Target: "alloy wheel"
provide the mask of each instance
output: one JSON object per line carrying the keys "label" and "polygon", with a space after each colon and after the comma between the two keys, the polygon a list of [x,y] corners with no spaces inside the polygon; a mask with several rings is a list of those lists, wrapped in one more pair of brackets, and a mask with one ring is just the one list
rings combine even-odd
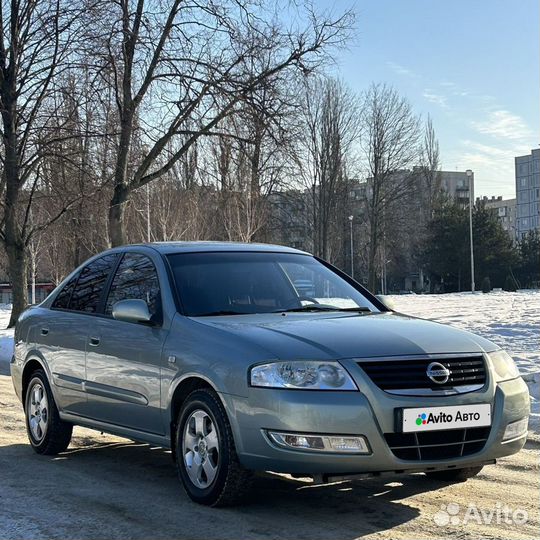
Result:
{"label": "alloy wheel", "polygon": [[29,390],[30,393],[27,411],[29,425],[32,436],[36,442],[41,442],[45,436],[47,431],[49,416],[49,409],[46,391],[41,383],[37,382]]}
{"label": "alloy wheel", "polygon": [[184,463],[190,480],[198,488],[206,488],[210,486],[216,477],[218,471],[219,459],[220,455],[219,448],[219,436],[215,425],[209,414],[205,410],[198,409],[191,414],[185,424],[182,445]]}

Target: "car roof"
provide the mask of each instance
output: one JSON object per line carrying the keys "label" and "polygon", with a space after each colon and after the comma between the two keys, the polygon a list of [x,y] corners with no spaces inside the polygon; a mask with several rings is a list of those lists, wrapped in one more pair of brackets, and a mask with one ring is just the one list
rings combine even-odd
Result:
{"label": "car roof", "polygon": [[[226,251],[233,252],[270,252],[293,253],[309,255],[309,253],[289,247],[271,244],[211,241],[174,241],[172,242],[155,242],[136,244],[138,246],[144,246],[152,248],[165,255],[178,253],[197,252],[222,252]],[[125,248],[134,246],[133,244],[121,247]]]}

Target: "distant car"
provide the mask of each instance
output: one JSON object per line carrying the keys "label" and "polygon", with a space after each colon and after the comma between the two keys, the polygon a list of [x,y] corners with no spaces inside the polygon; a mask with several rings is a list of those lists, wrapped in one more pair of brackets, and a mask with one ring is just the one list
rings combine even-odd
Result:
{"label": "distant car", "polygon": [[[24,406],[29,442],[38,454],[56,454],[67,449],[75,424],[172,449],[182,483],[193,501],[210,505],[235,504],[248,489],[252,471],[263,470],[312,476],[320,483],[367,473],[423,472],[443,480],[460,481],[478,473],[484,465],[520,450],[526,439],[529,410],[529,393],[510,356],[488,340],[463,331],[396,313],[344,273],[306,253],[279,246],[224,243],[165,243],[121,247],[97,255],[72,273],[44,302],[23,312],[15,329],[15,354],[10,367],[15,389]],[[318,298],[307,295],[294,276],[312,275]]]}

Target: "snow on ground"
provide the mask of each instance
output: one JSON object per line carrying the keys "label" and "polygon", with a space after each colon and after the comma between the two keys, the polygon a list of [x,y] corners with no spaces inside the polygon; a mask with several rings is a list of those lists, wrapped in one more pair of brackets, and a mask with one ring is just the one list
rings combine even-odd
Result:
{"label": "snow on ground", "polygon": [[[529,428],[539,434],[540,430],[540,290],[511,293],[505,292],[493,292],[486,294],[457,293],[436,295],[397,295],[388,297],[393,302],[395,309],[403,313],[444,323],[479,334],[505,349],[512,355],[529,386],[533,411]],[[0,373],[7,374],[9,361],[13,348],[13,330],[4,330],[8,323],[11,305],[0,305]]]}
{"label": "snow on ground", "polygon": [[7,374],[9,371],[9,363],[13,350],[13,329],[5,330],[8,323],[11,309],[11,305],[0,304],[0,374]]}

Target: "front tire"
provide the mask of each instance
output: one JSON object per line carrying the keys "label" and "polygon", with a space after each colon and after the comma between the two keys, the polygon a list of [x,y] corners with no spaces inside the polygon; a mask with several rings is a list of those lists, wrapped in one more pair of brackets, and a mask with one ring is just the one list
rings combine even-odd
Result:
{"label": "front tire", "polygon": [[70,443],[72,434],[72,425],[61,420],[52,393],[46,374],[42,369],[37,369],[32,375],[26,391],[25,406],[25,415],[27,432],[30,444],[36,453],[46,455],[55,455],[66,450]]}
{"label": "front tire", "polygon": [[212,506],[231,506],[241,502],[251,486],[251,473],[242,467],[238,461],[231,428],[224,408],[215,392],[205,389],[193,391],[187,398],[178,417],[176,425],[175,438],[176,463],[179,477],[189,497],[196,503]]}
{"label": "front tire", "polygon": [[484,466],[476,466],[478,467],[473,467],[458,469],[452,469],[428,472],[425,474],[430,478],[441,481],[448,482],[463,482],[470,478],[475,476],[480,473]]}

